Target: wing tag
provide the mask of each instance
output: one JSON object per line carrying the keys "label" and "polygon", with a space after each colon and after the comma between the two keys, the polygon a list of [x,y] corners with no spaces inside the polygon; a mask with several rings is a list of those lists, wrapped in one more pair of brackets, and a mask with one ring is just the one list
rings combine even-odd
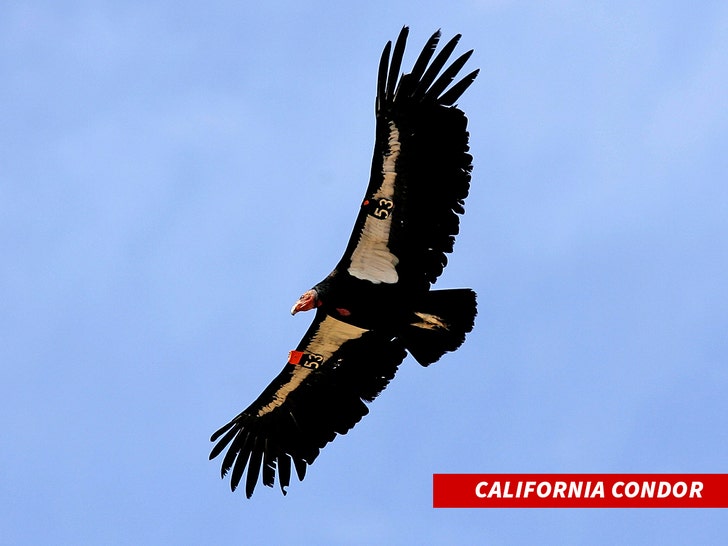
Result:
{"label": "wing tag", "polygon": [[368,214],[378,219],[387,219],[390,215],[394,207],[393,201],[384,197],[379,197],[371,200],[367,199],[362,203],[362,207],[366,209]]}
{"label": "wing tag", "polygon": [[299,365],[305,368],[316,369],[322,365],[324,360],[323,356],[313,353],[309,353],[293,350],[289,352],[288,363],[294,365]]}

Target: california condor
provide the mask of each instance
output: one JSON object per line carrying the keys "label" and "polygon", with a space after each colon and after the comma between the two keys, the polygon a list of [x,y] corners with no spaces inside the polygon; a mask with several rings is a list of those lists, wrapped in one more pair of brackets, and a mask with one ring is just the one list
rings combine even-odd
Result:
{"label": "california condor", "polygon": [[228,448],[222,462],[222,477],[231,471],[231,490],[237,489],[247,466],[245,485],[247,498],[251,496],[261,473],[263,485],[273,486],[276,473],[283,494],[289,485],[292,464],[300,480],[326,444],[352,428],[368,411],[367,405],[386,387],[408,352],[424,367],[436,361],[445,353],[457,349],[473,326],[476,312],[476,293],[469,289],[429,290],[447,263],[446,254],[452,252],[470,182],[471,163],[466,116],[454,104],[479,74],[477,69],[451,85],[472,53],[471,49],[445,67],[461,36],[453,37],[433,59],[440,36],[439,30],[428,40],[409,74],[399,75],[409,28],[403,27],[394,46],[387,42],[379,64],[376,99],[376,137],[370,180],[345,253],[333,271],[298,300],[290,313],[316,309],[315,319],[295,350],[290,352],[284,369],[249,407],[212,435],[211,460]]}

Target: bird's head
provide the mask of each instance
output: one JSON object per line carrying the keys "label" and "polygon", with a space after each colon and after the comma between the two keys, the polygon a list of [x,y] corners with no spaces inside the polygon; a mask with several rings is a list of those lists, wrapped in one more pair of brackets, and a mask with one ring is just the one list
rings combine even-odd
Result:
{"label": "bird's head", "polygon": [[321,306],[321,300],[319,299],[318,292],[314,289],[312,289],[307,291],[302,295],[294,305],[291,310],[291,314],[294,315],[300,311],[307,311],[315,308]]}

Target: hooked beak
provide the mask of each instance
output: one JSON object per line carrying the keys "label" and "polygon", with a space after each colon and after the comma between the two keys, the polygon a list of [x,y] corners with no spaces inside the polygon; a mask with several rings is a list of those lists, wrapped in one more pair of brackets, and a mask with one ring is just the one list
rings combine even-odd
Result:
{"label": "hooked beak", "polygon": [[302,295],[294,305],[291,310],[291,314],[294,315],[300,311],[307,311],[313,309],[317,304],[317,294],[315,290],[309,290]]}

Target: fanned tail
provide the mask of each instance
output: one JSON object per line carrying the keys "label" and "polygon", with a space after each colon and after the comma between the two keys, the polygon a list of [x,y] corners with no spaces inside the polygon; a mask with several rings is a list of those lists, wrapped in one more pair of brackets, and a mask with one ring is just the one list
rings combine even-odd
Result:
{"label": "fanned tail", "polygon": [[421,365],[426,366],[435,362],[447,352],[454,351],[464,342],[466,334],[472,330],[477,312],[476,293],[470,289],[430,290],[414,314],[414,319],[401,336],[403,342],[407,350]]}

